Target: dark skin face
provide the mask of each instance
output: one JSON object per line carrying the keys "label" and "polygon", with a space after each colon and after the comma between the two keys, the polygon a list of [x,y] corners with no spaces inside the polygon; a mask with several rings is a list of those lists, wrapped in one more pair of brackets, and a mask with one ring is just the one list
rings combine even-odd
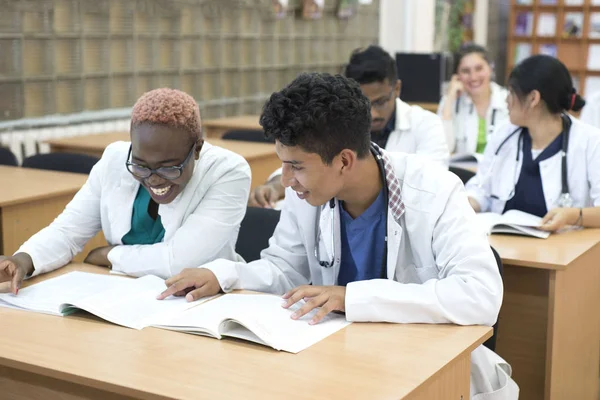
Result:
{"label": "dark skin face", "polygon": [[154,201],[158,204],[169,204],[181,193],[193,175],[196,160],[198,160],[203,143],[203,139],[194,139],[190,133],[184,130],[161,125],[143,124],[133,128],[131,132],[132,152],[130,161],[137,164],[154,169],[162,167],[175,166],[182,164],[186,159],[194,146],[193,153],[183,168],[181,176],[173,181],[154,174],[144,180],[133,175],[148,191]]}
{"label": "dark skin face", "polygon": [[372,105],[371,110],[372,119],[371,132],[378,132],[384,129],[395,111],[395,99],[400,96],[401,85],[401,81],[397,80],[395,84],[390,83],[388,79],[383,80],[385,81],[362,84],[360,86],[362,92],[370,101]]}

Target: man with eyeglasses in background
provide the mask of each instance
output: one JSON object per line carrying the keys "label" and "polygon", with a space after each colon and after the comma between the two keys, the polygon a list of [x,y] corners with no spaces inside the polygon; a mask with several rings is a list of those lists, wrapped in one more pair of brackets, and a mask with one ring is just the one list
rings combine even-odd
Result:
{"label": "man with eyeglasses in background", "polygon": [[[362,93],[371,101],[371,137],[373,142],[386,150],[425,155],[435,162],[448,166],[449,158],[449,152],[441,119],[437,115],[418,106],[412,106],[400,100],[401,82],[397,76],[397,69],[395,61],[385,50],[378,46],[372,45],[366,48],[357,49],[352,54],[344,72],[345,76],[355,80],[359,83]],[[265,184],[254,189],[249,195],[248,206],[271,208],[275,207],[277,201],[284,198],[284,188],[281,183],[281,168],[273,173]]]}

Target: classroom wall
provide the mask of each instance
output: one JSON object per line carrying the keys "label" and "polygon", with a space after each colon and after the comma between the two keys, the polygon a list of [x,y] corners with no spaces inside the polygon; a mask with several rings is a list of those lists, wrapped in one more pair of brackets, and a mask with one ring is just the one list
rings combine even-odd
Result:
{"label": "classroom wall", "polygon": [[0,120],[115,108],[131,107],[140,94],[153,88],[167,86],[181,89],[190,93],[199,101],[205,118],[258,112],[268,95],[286,84],[302,71],[320,71],[338,73],[352,49],[379,41],[379,0],[375,0],[369,5],[361,5],[357,15],[349,20],[339,20],[335,13],[338,1],[327,1],[323,19],[304,21],[299,16],[301,0],[290,0],[291,10],[283,20],[274,20],[270,1],[224,0],[3,0],[0,16]]}

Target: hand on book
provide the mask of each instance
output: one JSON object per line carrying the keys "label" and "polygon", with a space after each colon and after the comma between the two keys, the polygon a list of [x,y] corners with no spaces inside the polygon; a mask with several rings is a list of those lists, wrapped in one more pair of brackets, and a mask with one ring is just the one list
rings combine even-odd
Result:
{"label": "hand on book", "polygon": [[305,299],[306,303],[292,315],[292,319],[297,319],[308,313],[319,306],[320,309],[314,316],[309,323],[312,325],[319,322],[329,313],[335,311],[345,312],[345,301],[346,287],[342,286],[322,286],[302,285],[286,293],[282,298],[288,301],[282,305],[284,308],[288,308],[299,301]]}
{"label": "hand on book", "polygon": [[165,281],[167,289],[157,296],[157,300],[162,300],[170,296],[185,296],[187,301],[191,302],[199,299],[203,297],[212,296],[218,294],[221,289],[218,281],[213,272],[205,268],[186,268],[180,273],[172,277]]}
{"label": "hand on book", "polygon": [[10,287],[13,294],[17,295],[23,279],[34,271],[33,261],[29,255],[25,253],[18,253],[11,257],[0,256],[0,283],[10,281]]}
{"label": "hand on book", "polygon": [[554,232],[559,230],[563,228],[568,225],[573,225],[577,224],[578,219],[579,215],[579,208],[554,208],[547,213],[542,220],[542,223],[539,229],[545,231]]}

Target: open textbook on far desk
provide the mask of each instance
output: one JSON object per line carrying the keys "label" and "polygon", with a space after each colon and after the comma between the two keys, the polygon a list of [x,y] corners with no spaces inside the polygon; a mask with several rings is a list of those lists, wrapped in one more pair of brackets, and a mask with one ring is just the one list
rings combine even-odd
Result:
{"label": "open textbook on far desk", "polygon": [[68,273],[19,290],[19,296],[8,293],[0,293],[0,306],[8,307],[60,316],[68,315],[76,310],[84,310],[112,323],[135,329],[154,327],[221,338],[228,336],[255,342],[279,350],[296,353],[309,347],[349,324],[342,315],[331,314],[316,326],[307,323],[317,310],[296,321],[289,317],[299,306],[286,310],[281,307],[283,300],[278,296],[263,294],[227,294],[222,296],[202,299],[190,303],[183,297],[170,297],[164,300],[156,300],[156,296],[166,288],[163,279],[150,275],[135,279],[81,272]]}
{"label": "open textbook on far desk", "polygon": [[489,234],[498,233],[504,233],[528,236],[545,239],[551,234],[548,232],[537,229],[541,224],[542,218],[531,214],[516,210],[509,210],[503,214],[489,213],[481,213],[477,214],[478,222],[484,231]]}

